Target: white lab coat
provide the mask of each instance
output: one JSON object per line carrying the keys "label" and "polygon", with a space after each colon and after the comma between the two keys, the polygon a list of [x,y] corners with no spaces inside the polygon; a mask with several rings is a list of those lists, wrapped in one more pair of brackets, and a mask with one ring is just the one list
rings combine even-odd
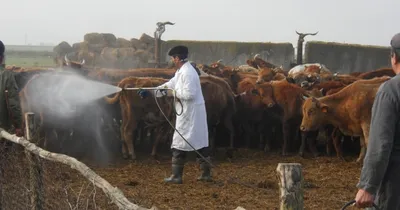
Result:
{"label": "white lab coat", "polygon": [[[186,62],[175,74],[169,81],[162,85],[158,86],[158,88],[171,88],[175,90],[176,96],[182,102],[182,107],[179,102],[174,103],[178,114],[183,113],[176,117],[176,128],[186,140],[186,141],[175,131],[173,137],[171,148],[173,148],[184,151],[193,151],[192,147],[187,142],[188,142],[193,146],[195,150],[198,150],[209,145],[207,119],[205,103],[200,83],[200,79],[196,71],[190,63],[191,62]],[[160,92],[157,92],[157,97],[161,97]]]}

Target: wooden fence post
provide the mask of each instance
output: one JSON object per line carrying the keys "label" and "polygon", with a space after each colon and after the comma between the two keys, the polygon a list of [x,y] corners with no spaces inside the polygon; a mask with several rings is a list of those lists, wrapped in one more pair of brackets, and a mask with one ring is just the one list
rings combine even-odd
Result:
{"label": "wooden fence post", "polygon": [[301,164],[297,163],[279,163],[276,170],[279,182],[280,192],[280,210],[301,210],[304,208],[303,187],[303,183],[302,168]]}
{"label": "wooden fence post", "polygon": [[[44,209],[43,206],[43,192],[42,171],[39,157],[26,150],[25,150],[28,161],[29,166],[30,188],[31,196],[30,200],[32,210],[40,210]],[[31,112],[27,112],[25,115],[25,136],[28,141],[32,142],[35,130],[35,122],[34,118],[35,114]]]}

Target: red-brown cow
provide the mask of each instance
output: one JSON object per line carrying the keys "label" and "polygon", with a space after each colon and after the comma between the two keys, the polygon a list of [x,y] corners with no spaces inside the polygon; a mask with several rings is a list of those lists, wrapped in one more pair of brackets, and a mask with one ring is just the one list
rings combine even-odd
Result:
{"label": "red-brown cow", "polygon": [[[291,132],[298,133],[302,117],[301,107],[303,103],[302,97],[309,94],[303,89],[295,85],[290,83],[285,80],[280,81],[273,81],[268,83],[264,83],[257,86],[257,93],[262,99],[268,97],[272,97],[275,101],[277,105],[271,111],[278,117],[282,124],[283,128],[283,139],[282,154],[287,156],[288,148],[288,144]],[[299,153],[302,157],[306,137],[308,134],[302,132],[302,141]],[[315,147],[310,143],[310,149],[314,155],[314,157],[318,155]],[[312,133],[312,137],[316,137],[317,132]]]}
{"label": "red-brown cow", "polygon": [[[317,99],[313,97],[306,99],[302,108],[303,116],[301,127],[301,131],[310,131],[318,129],[319,127],[331,124],[338,128],[343,134],[350,136],[360,136],[361,151],[357,162],[362,162],[365,155],[367,143],[368,145],[369,128],[371,117],[371,110],[375,95],[380,85],[389,79],[387,76],[370,80],[359,80],[344,88],[340,91],[334,94]],[[335,148],[339,146],[335,141]]]}

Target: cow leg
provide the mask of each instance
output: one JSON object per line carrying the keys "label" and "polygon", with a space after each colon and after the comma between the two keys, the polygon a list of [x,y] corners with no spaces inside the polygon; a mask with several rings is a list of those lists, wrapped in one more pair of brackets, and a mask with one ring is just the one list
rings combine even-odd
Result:
{"label": "cow leg", "polygon": [[363,124],[365,125],[362,125],[363,134],[364,135],[360,136],[360,147],[361,145],[360,155],[358,159],[357,158],[357,162],[363,164],[364,158],[366,154],[367,147],[369,138],[369,127],[371,127],[367,124]]}
{"label": "cow leg", "polygon": [[209,130],[209,139],[212,152],[213,155],[215,155],[216,151],[215,142],[216,128],[215,124],[214,126],[213,124]]}
{"label": "cow leg", "polygon": [[156,135],[156,137],[154,141],[152,149],[151,155],[155,160],[157,157],[157,148],[160,141],[161,136],[160,135]]}
{"label": "cow leg", "polygon": [[303,132],[302,130],[301,135],[301,143],[299,151],[299,155],[300,157],[304,157],[304,153],[306,141],[308,131],[307,133],[307,131]]}
{"label": "cow leg", "polygon": [[124,132],[125,134],[125,128],[124,130],[125,126],[124,123],[123,123],[120,128],[121,137],[122,149],[122,154],[124,159],[127,159],[128,157],[128,152],[127,145],[125,139]]}
{"label": "cow leg", "polygon": [[234,136],[235,136],[233,123],[232,122],[232,118],[230,117],[225,117],[224,121],[225,129],[226,127],[229,131],[230,137],[230,149],[233,149],[234,147]]}
{"label": "cow leg", "polygon": [[343,153],[341,147],[341,140],[344,136],[343,135],[340,131],[339,129],[335,128],[334,129],[332,133],[332,136],[333,142],[336,152],[338,158],[344,160]]}
{"label": "cow leg", "polygon": [[125,136],[127,124],[128,124],[128,117],[125,115],[129,114],[125,112],[126,108],[122,106],[121,105],[122,117],[122,123],[120,127],[120,133],[122,145],[122,154],[124,159],[127,159],[128,157],[128,148],[126,136]]}
{"label": "cow leg", "polygon": [[363,136],[361,137],[360,138],[360,147],[361,147],[359,156],[357,160],[355,161],[358,163],[362,164],[365,156],[366,152],[365,137]]}
{"label": "cow leg", "polygon": [[283,125],[283,139],[282,154],[283,156],[287,156],[288,155],[287,151],[288,153],[288,142],[290,135],[290,129],[291,127],[289,122],[284,122]]}
{"label": "cow leg", "polygon": [[307,140],[306,140],[308,144],[309,148],[309,149],[312,153],[314,157],[314,158],[319,156],[319,154],[316,147],[316,140],[318,136],[319,132],[319,130],[315,130],[317,131],[313,131],[307,132]]}
{"label": "cow leg", "polygon": [[127,126],[123,129],[125,130],[124,137],[125,143],[126,143],[129,155],[133,161],[134,159],[135,161],[136,157],[134,150],[134,146],[133,142],[134,142],[133,134],[136,129],[137,129],[137,125],[136,121],[134,121],[130,123],[127,123]]}
{"label": "cow leg", "polygon": [[326,148],[326,152],[329,157],[332,153],[333,137],[333,130],[331,125],[327,125],[325,128],[325,132],[327,135]]}

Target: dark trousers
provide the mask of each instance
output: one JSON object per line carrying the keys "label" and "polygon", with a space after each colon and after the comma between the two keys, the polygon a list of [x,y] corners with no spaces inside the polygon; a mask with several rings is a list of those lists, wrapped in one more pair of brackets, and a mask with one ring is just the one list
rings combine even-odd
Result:
{"label": "dark trousers", "polygon": [[[389,161],[388,167],[383,179],[380,187],[376,195],[375,202],[379,208],[381,210],[399,210],[400,208],[400,162]],[[368,208],[371,209],[375,209],[373,208]]]}
{"label": "dark trousers", "polygon": [[[189,151],[184,151],[173,148],[172,149],[172,164],[174,164],[183,165],[185,162],[186,156],[188,152]],[[197,151],[204,157],[209,161],[210,161],[210,157],[211,151],[209,147],[205,147],[198,150]],[[196,158],[197,162],[201,164],[207,162],[198,154],[196,154]],[[190,152],[192,152],[191,150]]]}

